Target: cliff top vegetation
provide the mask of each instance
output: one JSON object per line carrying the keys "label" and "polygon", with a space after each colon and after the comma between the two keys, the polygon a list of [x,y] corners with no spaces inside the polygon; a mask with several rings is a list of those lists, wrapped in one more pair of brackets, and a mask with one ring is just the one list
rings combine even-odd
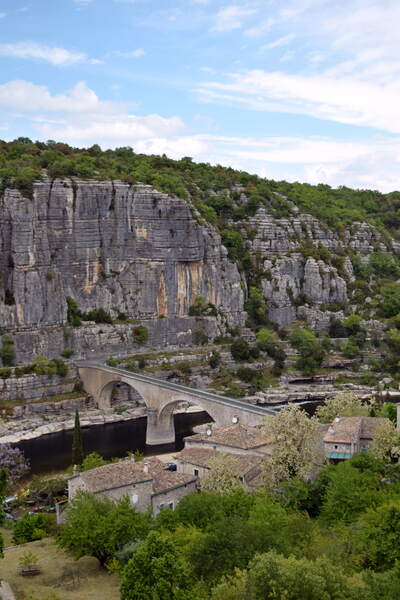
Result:
{"label": "cliff top vegetation", "polygon": [[[175,161],[165,156],[137,154],[130,146],[103,151],[97,144],[84,149],[72,147],[65,143],[50,140],[45,143],[21,137],[11,142],[0,141],[0,169],[1,189],[16,187],[25,195],[31,196],[34,181],[46,175],[52,178],[70,178],[109,180],[121,180],[130,184],[141,183],[149,184],[163,192],[185,198],[189,196],[197,203],[204,217],[212,223],[222,217],[229,217],[238,220],[264,206],[275,216],[284,217],[292,212],[294,203],[302,212],[310,213],[331,227],[340,228],[355,221],[367,221],[379,227],[388,229],[393,236],[400,224],[400,192],[383,193],[370,190],[354,190],[343,186],[336,189],[324,184],[312,185],[303,183],[267,180],[248,173],[219,165],[212,166],[208,163],[195,163],[189,156]],[[248,203],[238,207],[234,205],[235,195],[240,196],[241,189],[234,186],[241,186],[246,193]],[[224,194],[224,190],[231,190],[231,194]]]}

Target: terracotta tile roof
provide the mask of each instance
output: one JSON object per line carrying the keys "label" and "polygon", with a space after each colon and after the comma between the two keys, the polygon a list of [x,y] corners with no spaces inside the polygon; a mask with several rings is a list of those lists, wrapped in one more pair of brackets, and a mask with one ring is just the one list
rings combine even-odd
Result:
{"label": "terracotta tile roof", "polygon": [[383,422],[388,420],[384,418],[364,417],[341,417],[334,420],[329,426],[324,438],[324,442],[357,443],[360,438],[368,438],[372,439],[375,429]]}
{"label": "terracotta tile roof", "polygon": [[269,440],[265,439],[260,429],[255,427],[246,426],[239,423],[237,424],[214,429],[210,436],[205,433],[201,433],[191,436],[189,442],[201,442],[206,441],[210,443],[225,445],[237,448],[246,449],[256,448],[267,444]]}
{"label": "terracotta tile roof", "polygon": [[205,468],[209,468],[214,458],[223,454],[233,460],[232,461],[233,467],[238,476],[244,476],[252,469],[260,467],[263,458],[250,454],[243,455],[218,452],[211,449],[199,448],[184,448],[180,453],[176,455],[176,459],[197,466]]}
{"label": "terracotta tile roof", "polygon": [[156,494],[172,489],[183,486],[196,481],[198,479],[196,476],[188,474],[184,474],[166,470],[164,470],[155,475],[154,479],[153,488],[153,493]]}
{"label": "terracotta tile roof", "polygon": [[106,465],[84,472],[79,475],[86,486],[87,491],[94,493],[124,486],[145,481],[151,481],[155,475],[166,467],[160,460],[155,457],[149,457],[148,459],[138,462],[128,459]]}

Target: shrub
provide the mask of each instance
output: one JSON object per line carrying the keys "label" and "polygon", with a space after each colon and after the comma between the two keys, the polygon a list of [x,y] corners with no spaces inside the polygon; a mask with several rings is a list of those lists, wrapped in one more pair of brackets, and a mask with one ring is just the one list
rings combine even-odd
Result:
{"label": "shrub", "polygon": [[68,347],[62,351],[61,356],[68,359],[69,358],[74,354],[74,350]]}
{"label": "shrub", "polygon": [[244,360],[248,360],[250,357],[250,347],[246,340],[239,338],[232,343],[230,348],[231,354],[234,359],[238,361]]}
{"label": "shrub", "polygon": [[41,539],[49,535],[53,519],[50,515],[42,514],[27,513],[22,518],[15,522],[13,532],[12,541],[16,544],[21,544]]}
{"label": "shrub", "polygon": [[149,336],[148,329],[145,327],[141,325],[137,326],[133,330],[134,341],[139,344],[143,345],[147,343],[148,341]]}
{"label": "shrub", "polygon": [[15,358],[15,352],[13,339],[7,336],[3,336],[2,341],[2,348],[0,348],[0,357],[2,360],[4,366],[10,366],[14,364]]}
{"label": "shrub", "polygon": [[206,332],[203,328],[198,328],[193,330],[192,335],[193,339],[193,343],[196,345],[205,345],[207,344],[209,340],[208,336]]}
{"label": "shrub", "polygon": [[209,359],[209,366],[214,369],[219,365],[221,360],[221,356],[219,352],[217,351],[213,351],[210,356]]}
{"label": "shrub", "polygon": [[11,375],[12,371],[10,367],[2,367],[4,368],[0,368],[0,378],[5,379],[9,378]]}

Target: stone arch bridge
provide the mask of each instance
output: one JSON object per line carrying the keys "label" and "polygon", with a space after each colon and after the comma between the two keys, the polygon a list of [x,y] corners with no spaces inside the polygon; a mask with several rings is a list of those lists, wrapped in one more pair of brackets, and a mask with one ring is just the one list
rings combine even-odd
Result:
{"label": "stone arch bridge", "polygon": [[110,408],[112,389],[116,383],[124,383],[133,388],[140,394],[147,408],[147,423],[146,444],[153,445],[175,442],[175,432],[173,414],[178,403],[185,401],[199,406],[208,413],[218,426],[230,425],[236,419],[243,424],[253,426],[261,424],[265,416],[275,414],[273,410],[245,403],[238,400],[220,396],[216,394],[183,386],[146,375],[135,373],[93,362],[84,362],[76,364],[86,392],[93,397],[98,407],[104,409]]}

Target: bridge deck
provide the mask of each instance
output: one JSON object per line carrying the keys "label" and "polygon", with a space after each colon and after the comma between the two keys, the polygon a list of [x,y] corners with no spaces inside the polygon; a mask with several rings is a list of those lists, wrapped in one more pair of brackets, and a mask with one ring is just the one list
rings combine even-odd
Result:
{"label": "bridge deck", "polygon": [[169,389],[193,396],[210,400],[216,403],[236,408],[257,414],[272,415],[276,414],[274,410],[268,408],[250,404],[241,401],[202,390],[197,389],[184,386],[146,375],[140,374],[94,362],[76,362],[77,367],[95,368],[106,372],[113,373],[136,380],[156,385],[165,389]]}

